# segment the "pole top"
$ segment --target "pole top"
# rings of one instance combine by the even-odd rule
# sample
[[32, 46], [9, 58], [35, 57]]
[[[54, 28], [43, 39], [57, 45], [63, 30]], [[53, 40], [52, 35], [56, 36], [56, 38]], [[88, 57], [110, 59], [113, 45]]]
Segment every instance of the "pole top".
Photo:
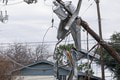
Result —
[[99, 3], [101, 1], [99, 0], [95, 0], [96, 3]]
[[63, 0], [55, 0], [59, 2]]

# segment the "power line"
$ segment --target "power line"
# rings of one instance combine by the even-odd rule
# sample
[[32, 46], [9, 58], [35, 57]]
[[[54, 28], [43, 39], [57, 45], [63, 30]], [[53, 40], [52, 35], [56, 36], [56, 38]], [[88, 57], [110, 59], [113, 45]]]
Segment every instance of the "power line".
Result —
[[[43, 43], [43, 41], [41, 42], [19, 42], [19, 44], [34, 44], [35, 43], [36, 44]], [[44, 41], [44, 43], [57, 43], [59, 41]], [[1, 45], [8, 44], [15, 44], [13, 43], [0, 43]], [[106, 41], [110, 41], [110, 39], [102, 39]], [[89, 39], [89, 41], [96, 41], [93, 39]], [[69, 40], [69, 42], [72, 42], [74, 40]], [[80, 40], [83, 41], [87, 41], [85, 40]], [[118, 44], [120, 43], [115, 43]], [[64, 41], [63, 40], [63, 42], [64, 42]]]
[[87, 12], [89, 8], [93, 5], [94, 1], [85, 9], [85, 11], [80, 15], [82, 16]]

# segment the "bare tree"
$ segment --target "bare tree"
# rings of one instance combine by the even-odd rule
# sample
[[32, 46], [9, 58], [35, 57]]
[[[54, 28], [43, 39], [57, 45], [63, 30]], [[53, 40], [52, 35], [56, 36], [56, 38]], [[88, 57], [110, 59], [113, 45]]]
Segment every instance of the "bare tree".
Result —
[[[20, 66], [23, 65], [27, 65], [31, 63], [40, 61], [41, 60], [47, 60], [50, 56], [48, 49], [48, 45], [39, 45], [35, 47], [30, 47], [29, 45], [16, 43], [17, 44], [11, 45], [7, 48], [0, 50], [0, 54], [2, 54], [2, 56], [0, 56], [0, 80], [12, 80], [10, 79], [14, 80], [9, 76], [8, 78], [8, 73], [9, 73], [15, 69], [22, 67], [24, 66]], [[18, 64], [22, 64], [20, 65], [18, 65]], [[15, 63], [19, 63], [17, 64]]]
[[4, 50], [4, 54], [5, 54], [17, 62], [25, 65], [30, 63], [33, 62], [39, 61], [42, 60], [47, 60], [51, 55], [49, 53], [48, 49], [48, 45], [39, 45], [35, 47], [29, 47], [29, 45], [24, 44], [26, 45], [21, 44], [17, 44], [19, 43], [12, 45], [8, 46], [10, 47]]
[[[28, 48], [27, 45], [17, 44], [13, 44], [15, 45], [10, 45], [8, 48], [3, 51], [5, 55], [8, 55], [6, 56], [17, 62], [23, 65], [26, 65], [32, 62], [33, 61], [30, 50], [32, 50]], [[18, 68], [18, 65], [13, 65], [17, 67], [15, 68]]]
[[10, 80], [11, 78], [12, 77], [8, 74], [11, 70], [12, 65], [11, 67], [11, 65], [12, 63], [4, 58], [4, 57], [0, 55], [0, 80]]
[[35, 52], [34, 54], [36, 55], [34, 57], [36, 58], [35, 61], [45, 60], [49, 58], [51, 55], [49, 53], [48, 49], [48, 45], [38, 45], [35, 49], [34, 53]]

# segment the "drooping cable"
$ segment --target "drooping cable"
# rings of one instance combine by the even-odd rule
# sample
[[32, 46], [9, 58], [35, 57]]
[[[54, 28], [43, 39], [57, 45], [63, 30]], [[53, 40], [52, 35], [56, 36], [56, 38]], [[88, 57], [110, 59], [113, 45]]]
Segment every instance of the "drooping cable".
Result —
[[[54, 75], [56, 78], [57, 79], [59, 74], [58, 69], [58, 65], [59, 67], [58, 62], [58, 55], [56, 53], [57, 47], [64, 39], [65, 38], [61, 39], [57, 42], [55, 46], [54, 51], [53, 57], [55, 61], [54, 70], [55, 74]], [[64, 36], [68, 36], [71, 32], [70, 31]]]
[[[51, 22], [52, 24], [46, 31], [43, 37], [42, 42], [42, 46], [44, 46], [44, 44], [45, 38], [48, 32], [51, 28], [53, 28], [58, 29], [54, 26], [54, 22], [53, 13], [52, 11], [52, 18]], [[41, 48], [41, 52], [42, 54], [42, 50]], [[52, 9], [53, 11], [53, 6]], [[44, 1], [45, 1], [46, 0], [44, 0]]]

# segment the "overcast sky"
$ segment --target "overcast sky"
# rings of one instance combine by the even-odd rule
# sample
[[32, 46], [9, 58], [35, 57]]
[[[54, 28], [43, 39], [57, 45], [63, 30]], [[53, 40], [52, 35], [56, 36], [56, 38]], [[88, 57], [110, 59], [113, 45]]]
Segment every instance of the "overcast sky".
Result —
[[[44, 35], [47, 28], [51, 26], [52, 12], [52, 7], [49, 5], [52, 5], [52, 0], [46, 0], [46, 2], [44, 5], [44, 0], [38, 0], [38, 3], [29, 5], [27, 3], [23, 2], [19, 4], [9, 5], [15, 3], [23, 1], [21, 0], [9, 0], [8, 6], [0, 6], [0, 10], [4, 12], [6, 10], [7, 10], [9, 17], [8, 23], [5, 24], [1, 23], [0, 24], [0, 43], [13, 42], [35, 42], [42, 41], [43, 35]], [[120, 32], [120, 11], [120, 0], [99, 0], [101, 1], [100, 5], [101, 7], [102, 23], [103, 37], [107, 39], [111, 36], [110, 35], [114, 33], [115, 32]], [[83, 2], [81, 10], [79, 15], [85, 20], [88, 22], [92, 29], [93, 29], [98, 33], [97, 19], [96, 10], [96, 6], [94, 2], [94, 0], [83, 0]], [[56, 38], [57, 31], [54, 27], [53, 29], [51, 28], [46, 36], [45, 41], [54, 41], [58, 40]], [[53, 16], [55, 19], [55, 26], [58, 27], [59, 20], [54, 13]], [[77, 0], [73, 0], [73, 3], [76, 7]], [[86, 10], [91, 3], [93, 3], [91, 7], [86, 11]], [[2, 2], [1, 5], [3, 5]]]
[[[0, 43], [17, 42], [41, 42], [46, 31], [49, 27], [51, 27], [51, 22], [52, 16], [55, 20], [55, 22], [54, 26], [58, 27], [59, 21], [58, 17], [52, 12], [52, 0], [46, 0], [45, 4], [44, 1], [45, 0], [38, 0], [38, 3], [36, 4], [32, 4], [28, 5], [28, 4], [24, 2], [20, 2], [23, 0], [9, 0], [9, 2], [7, 6], [1, 6], [3, 5], [1, 1], [0, 4], [0, 10], [4, 12], [6, 10], [7, 10], [9, 17], [8, 23], [4, 24], [0, 22]], [[102, 19], [102, 24], [103, 38], [105, 39], [109, 39], [112, 34], [116, 32], [120, 32], [120, 0], [100, 0], [101, 15]], [[96, 5], [94, 1], [95, 0], [83, 0], [83, 1], [79, 16], [80, 16], [89, 23], [89, 24], [93, 30], [97, 33], [98, 33], [97, 15], [96, 10]], [[52, 28], [49, 30], [45, 38], [45, 41], [57, 41], [56, 37], [57, 33], [57, 32], [56, 28]], [[74, 5], [76, 6], [78, 0], [72, 0]], [[82, 36], [83, 38], [81, 39], [86, 39], [85, 36], [86, 36], [84, 32], [83, 32]], [[18, 3], [20, 4], [15, 4]], [[91, 6], [89, 5], [92, 4]], [[90, 6], [89, 8], [87, 7]]]
[[[3, 6], [2, 2], [0, 2], [0, 10], [4, 12], [6, 9], [9, 16], [9, 18], [8, 22], [4, 24], [0, 22], [0, 43], [13, 43], [18, 42], [16, 43], [25, 42], [41, 42], [43, 41], [43, 37], [49, 27], [51, 27], [52, 24], [51, 23], [52, 18], [54, 18], [55, 19], [54, 26], [58, 27], [59, 23], [59, 20], [57, 16], [53, 13], [52, 8], [52, 1], [54, 0], [46, 0], [46, 2], [43, 1], [45, 0], [38, 0], [38, 3], [29, 5], [21, 0], [9, 0], [9, 2], [7, 6]], [[120, 10], [120, 0], [100, 0], [100, 5], [102, 21], [102, 26], [103, 38], [105, 39], [109, 39], [112, 34], [116, 32], [120, 32]], [[98, 33], [98, 27], [97, 16], [96, 5], [94, 1], [95, 0], [83, 0], [81, 9], [79, 15], [80, 16], [89, 23], [90, 27], [97, 33]], [[44, 41], [46, 42], [51, 41], [57, 41], [56, 37], [57, 33], [57, 29], [55, 28], [50, 28], [48, 32], [45, 37]], [[86, 33], [82, 31], [82, 40], [86, 40]], [[74, 5], [77, 6], [76, 3], [77, 5], [78, 0], [72, 0]], [[51, 52], [52, 51], [54, 50], [55, 42], [54, 44], [52, 43], [50, 47], [52, 48]], [[87, 43], [83, 42], [82, 48], [86, 49], [86, 44]], [[95, 45], [93, 41], [91, 45]]]

